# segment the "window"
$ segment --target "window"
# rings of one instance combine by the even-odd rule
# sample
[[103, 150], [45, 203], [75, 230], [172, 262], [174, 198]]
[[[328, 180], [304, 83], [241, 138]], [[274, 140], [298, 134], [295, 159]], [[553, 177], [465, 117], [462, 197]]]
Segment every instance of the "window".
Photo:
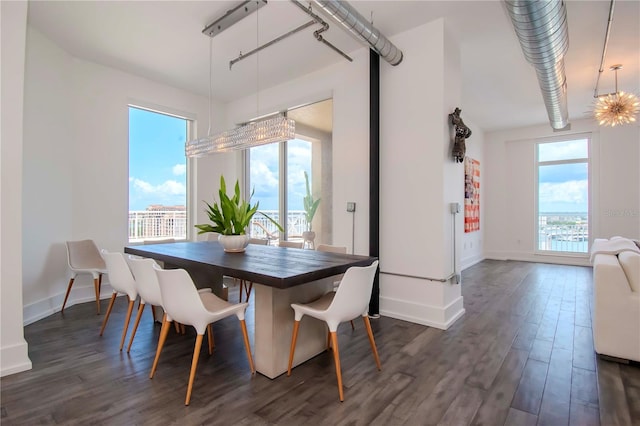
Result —
[[138, 242], [171, 238], [184, 240], [187, 236], [187, 183], [187, 164], [184, 148], [191, 122], [187, 119], [130, 106], [129, 111], [129, 242]]
[[589, 177], [589, 137], [584, 137], [575, 139], [552, 142], [541, 142], [537, 144], [537, 164], [538, 250], [545, 252], [578, 253], [587, 253], [589, 237], [589, 204], [588, 199]]
[[303, 207], [303, 199], [306, 194], [305, 171], [309, 177], [311, 187], [313, 187], [313, 176], [311, 168], [312, 148], [312, 143], [301, 139], [296, 139], [287, 142], [256, 147], [249, 150], [249, 187], [254, 190], [253, 201], [259, 201], [260, 211], [268, 215], [280, 223], [286, 231], [286, 235], [280, 235], [275, 227], [268, 220], [255, 215], [251, 230], [252, 238], [262, 238], [302, 241], [302, 233], [308, 229]]

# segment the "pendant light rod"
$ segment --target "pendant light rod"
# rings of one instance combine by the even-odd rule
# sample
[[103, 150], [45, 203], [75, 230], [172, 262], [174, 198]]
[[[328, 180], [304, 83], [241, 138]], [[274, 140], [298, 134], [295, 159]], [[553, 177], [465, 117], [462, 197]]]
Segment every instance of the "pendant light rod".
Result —
[[316, 22], [312, 20], [312, 21], [307, 22], [296, 28], [266, 43], [244, 54], [240, 53], [240, 55], [234, 59], [229, 62], [229, 69], [231, 70], [232, 66], [236, 63], [278, 42], [286, 38], [315, 24]]
[[[605, 96], [607, 95], [599, 95], [598, 90], [600, 77], [604, 70], [604, 65], [609, 39], [614, 10], [614, 6], [615, 0], [611, 0], [607, 25], [605, 37], [601, 59], [599, 70], [594, 91], [594, 98], [597, 98], [601, 96]], [[617, 93], [617, 87], [616, 90]]]

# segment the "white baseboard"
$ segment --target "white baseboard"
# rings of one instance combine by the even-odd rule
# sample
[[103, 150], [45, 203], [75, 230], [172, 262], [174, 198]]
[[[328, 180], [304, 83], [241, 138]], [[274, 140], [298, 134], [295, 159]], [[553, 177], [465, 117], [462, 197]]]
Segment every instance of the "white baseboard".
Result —
[[495, 251], [490, 251], [485, 253], [485, 259], [496, 260], [508, 260], [529, 262], [567, 265], [578, 266], [591, 266], [589, 260], [588, 256], [574, 256], [568, 255], [562, 256], [547, 254], [543, 254], [523, 252]]
[[31, 369], [32, 365], [31, 361], [28, 357], [28, 346], [26, 341], [23, 339], [20, 343], [6, 347], [2, 347], [0, 350], [0, 377], [2, 377]]
[[[64, 300], [64, 293], [60, 293], [47, 298], [24, 306], [23, 309], [23, 325], [28, 325], [53, 314], [60, 311]], [[72, 287], [65, 309], [79, 303], [91, 302], [95, 302], [95, 291], [93, 285], [81, 287]], [[112, 294], [112, 289], [108, 283], [103, 282], [101, 288], [101, 292], [100, 299], [110, 298]]]
[[463, 306], [463, 297], [460, 296], [448, 305], [444, 307], [440, 307], [412, 302], [386, 297], [380, 297], [380, 311], [381, 315], [393, 318], [441, 329], [446, 330], [466, 312]]
[[479, 255], [470, 256], [461, 260], [461, 269], [463, 270], [468, 268], [486, 259], [485, 258], [482, 254], [477, 254]]

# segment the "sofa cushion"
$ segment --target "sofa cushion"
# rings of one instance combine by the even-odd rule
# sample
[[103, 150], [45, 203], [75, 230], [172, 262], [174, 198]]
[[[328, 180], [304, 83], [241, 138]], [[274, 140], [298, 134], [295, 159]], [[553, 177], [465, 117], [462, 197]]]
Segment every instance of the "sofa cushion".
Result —
[[632, 252], [623, 252], [618, 255], [618, 259], [621, 266], [626, 276], [632, 291], [636, 292], [640, 292], [640, 254]]

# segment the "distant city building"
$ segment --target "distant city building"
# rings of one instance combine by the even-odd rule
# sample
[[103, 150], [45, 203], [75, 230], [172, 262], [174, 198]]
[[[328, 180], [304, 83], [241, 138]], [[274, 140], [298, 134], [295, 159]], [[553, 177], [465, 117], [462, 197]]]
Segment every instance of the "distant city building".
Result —
[[186, 211], [186, 206], [182, 205], [169, 206], [165, 206], [160, 204], [154, 204], [147, 206], [145, 210], [148, 211]]

